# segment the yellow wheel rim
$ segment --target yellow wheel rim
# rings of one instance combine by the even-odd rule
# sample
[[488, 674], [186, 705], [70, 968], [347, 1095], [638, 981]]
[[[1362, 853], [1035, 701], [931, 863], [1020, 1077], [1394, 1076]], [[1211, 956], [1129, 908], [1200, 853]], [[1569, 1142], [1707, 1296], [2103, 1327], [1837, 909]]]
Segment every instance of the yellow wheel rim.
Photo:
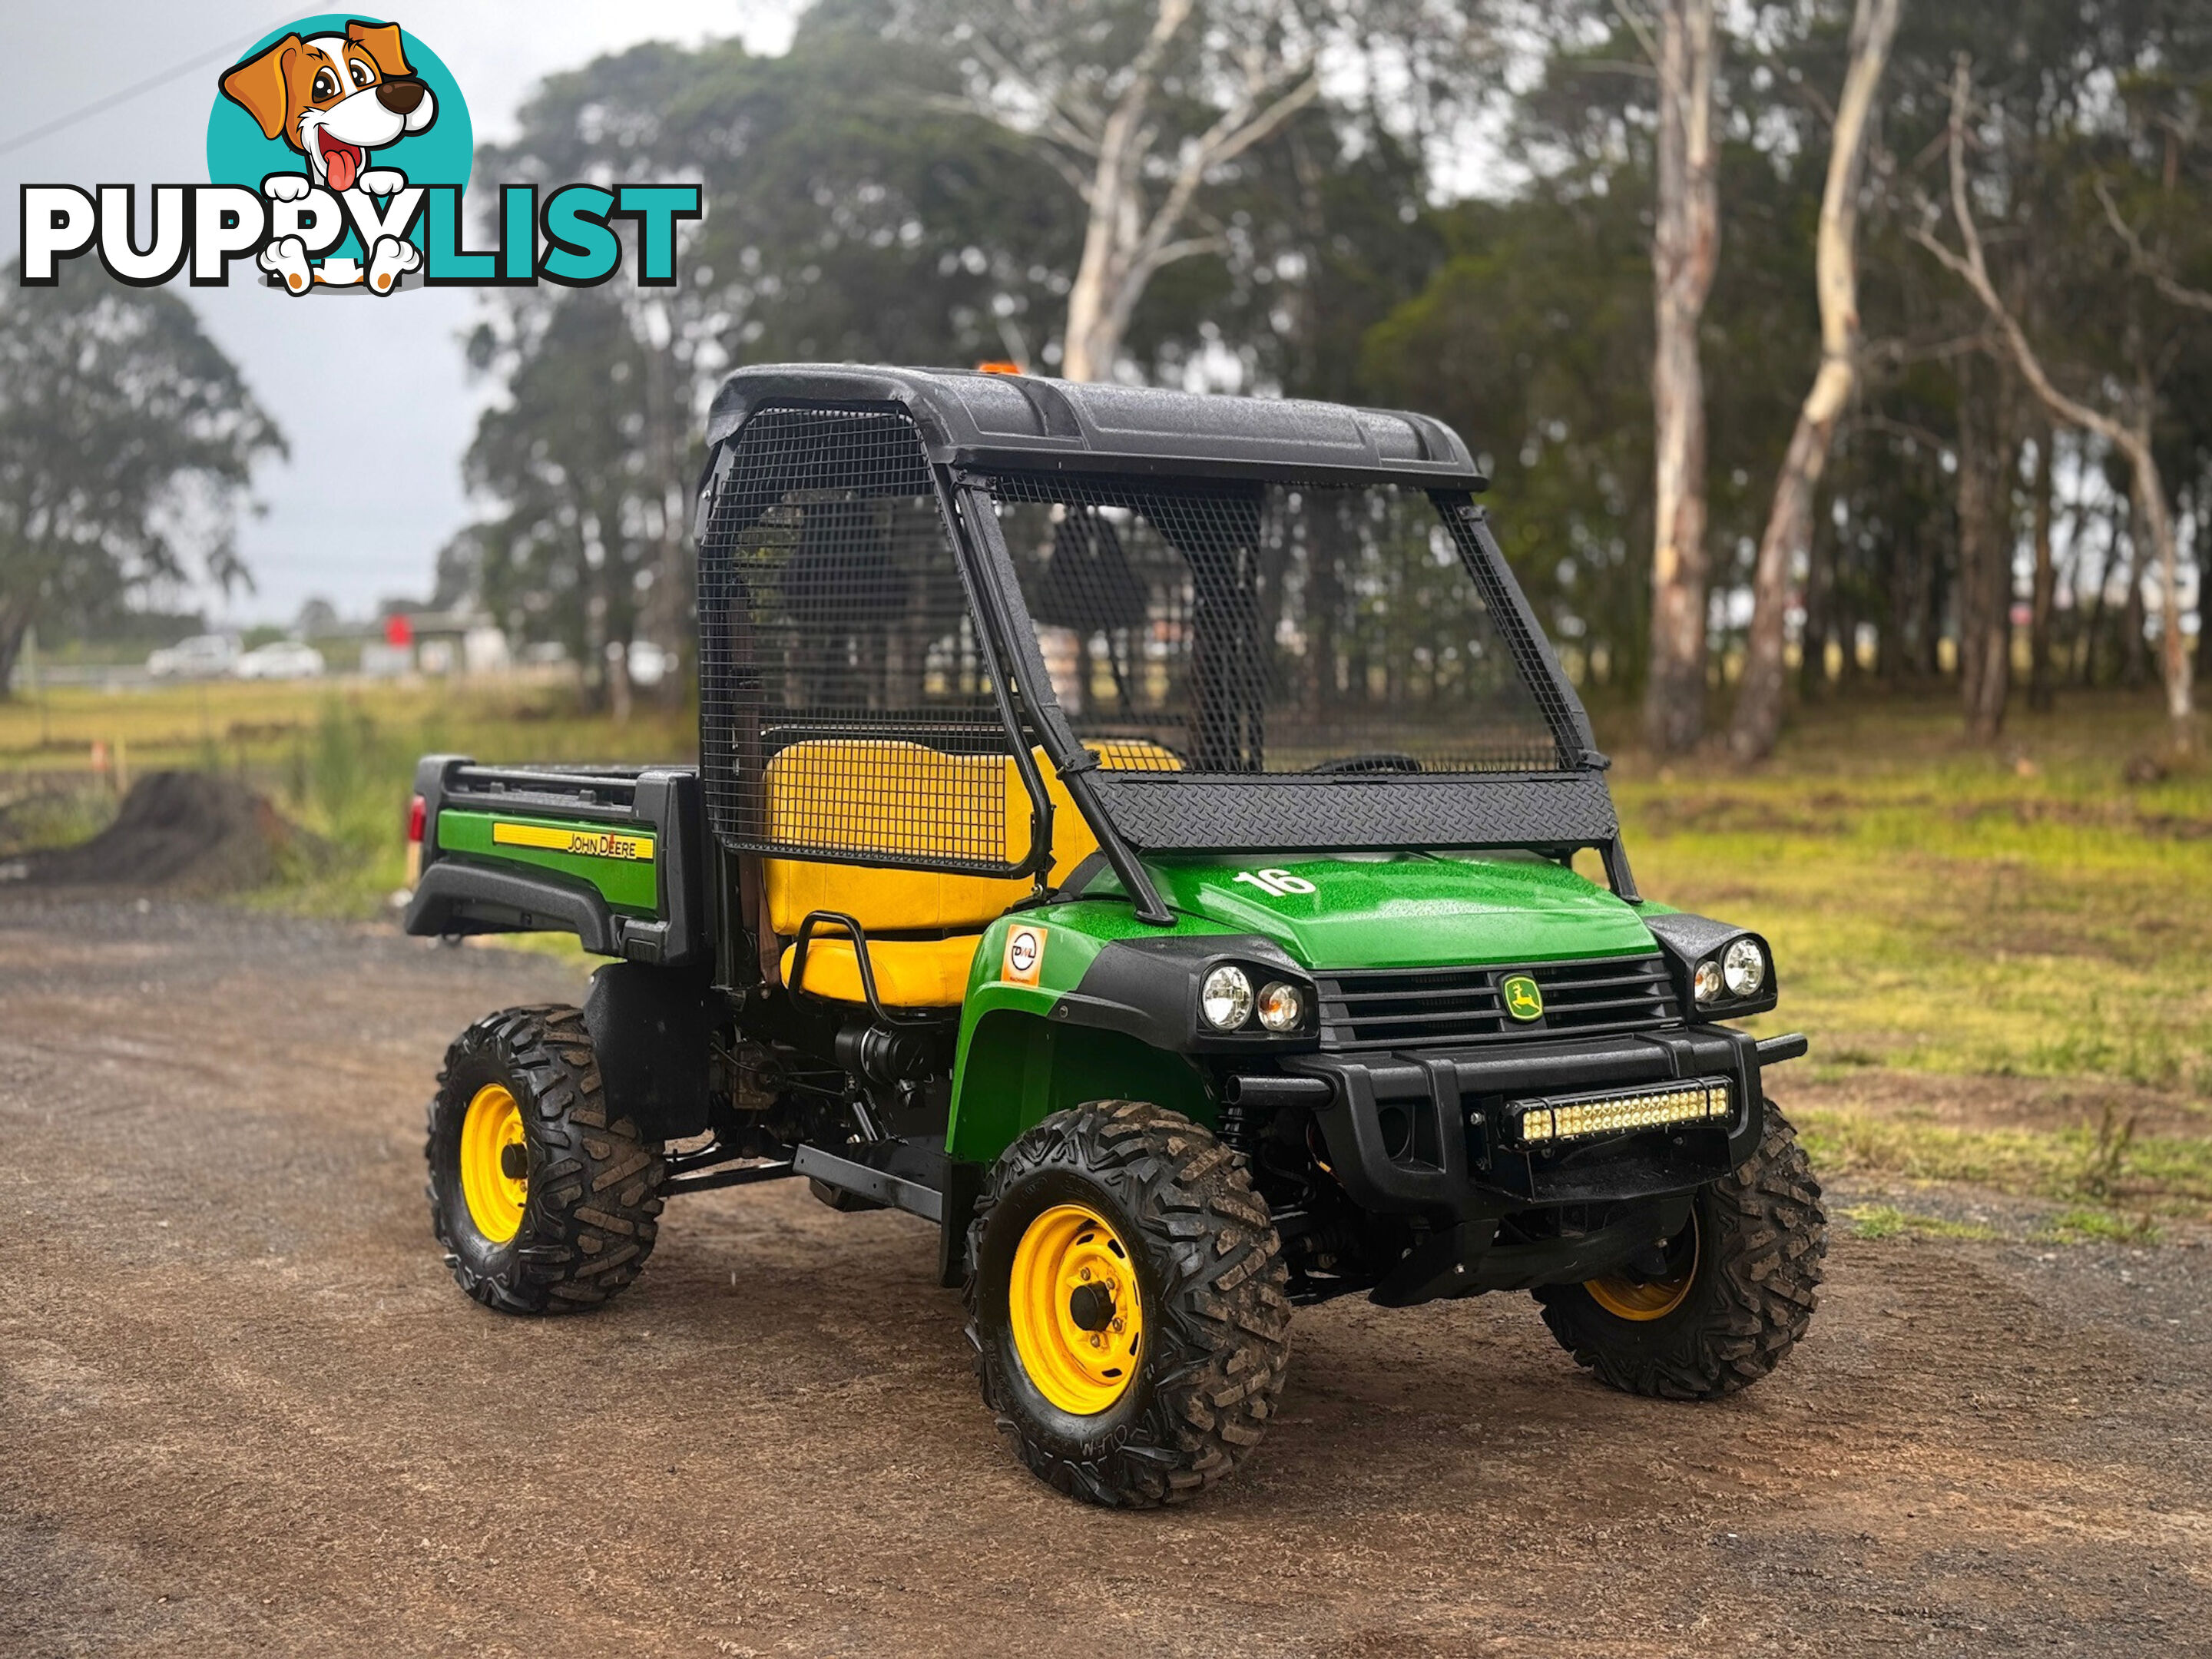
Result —
[[1638, 1279], [1620, 1273], [1584, 1281], [1584, 1288], [1601, 1308], [1620, 1318], [1637, 1322], [1656, 1321], [1675, 1310], [1689, 1295], [1699, 1263], [1699, 1240], [1694, 1213], [1689, 1224], [1668, 1247], [1671, 1269], [1663, 1278]]
[[470, 1103], [462, 1125], [459, 1146], [459, 1169], [463, 1194], [471, 1222], [481, 1235], [491, 1243], [506, 1243], [520, 1231], [527, 1193], [526, 1178], [507, 1174], [508, 1147], [525, 1147], [524, 1123], [519, 1103], [505, 1085], [490, 1084], [479, 1090]]
[[1092, 1212], [1077, 1205], [1048, 1208], [1030, 1223], [1016, 1249], [1009, 1285], [1010, 1321], [1017, 1354], [1029, 1378], [1052, 1405], [1073, 1414], [1089, 1416], [1108, 1410], [1123, 1396], [1137, 1373], [1143, 1338], [1143, 1308], [1133, 1256], [1114, 1229]]

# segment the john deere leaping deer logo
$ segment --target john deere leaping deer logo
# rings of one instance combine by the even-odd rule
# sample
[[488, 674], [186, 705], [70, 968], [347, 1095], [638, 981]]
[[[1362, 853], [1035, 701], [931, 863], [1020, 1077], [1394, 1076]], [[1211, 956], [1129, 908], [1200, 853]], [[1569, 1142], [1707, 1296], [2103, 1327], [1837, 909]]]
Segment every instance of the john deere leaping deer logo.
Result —
[[1501, 989], [1505, 1012], [1516, 1021], [1529, 1022], [1541, 1018], [1544, 1012], [1544, 1003], [1540, 988], [1533, 978], [1525, 975], [1512, 975], [1504, 980]]

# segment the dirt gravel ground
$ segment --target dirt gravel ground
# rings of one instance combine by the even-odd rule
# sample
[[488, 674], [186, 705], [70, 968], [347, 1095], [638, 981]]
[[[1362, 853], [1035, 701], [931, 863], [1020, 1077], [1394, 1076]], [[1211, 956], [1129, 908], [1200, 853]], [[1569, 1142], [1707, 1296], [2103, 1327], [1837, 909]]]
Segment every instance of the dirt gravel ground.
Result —
[[954, 1295], [934, 1287], [927, 1231], [897, 1214], [836, 1215], [793, 1182], [677, 1200], [644, 1278], [616, 1307], [568, 1321], [504, 1320], [461, 1297], [430, 1245], [422, 1193], [422, 1103], [451, 1033], [492, 1007], [580, 993], [578, 969], [544, 956], [421, 946], [381, 932], [158, 901], [57, 899], [16, 893], [0, 909], [0, 1654], [47, 1655], [1514, 1654], [2212, 1652], [2212, 1252], [1838, 1237], [1813, 1335], [1783, 1372], [1733, 1401], [1686, 1407], [1609, 1395], [1553, 1347], [1525, 1297], [1385, 1312], [1356, 1302], [1300, 1311], [1284, 1415], [1243, 1476], [1187, 1509], [1115, 1516], [1061, 1500], [1018, 1468], [977, 1401]]

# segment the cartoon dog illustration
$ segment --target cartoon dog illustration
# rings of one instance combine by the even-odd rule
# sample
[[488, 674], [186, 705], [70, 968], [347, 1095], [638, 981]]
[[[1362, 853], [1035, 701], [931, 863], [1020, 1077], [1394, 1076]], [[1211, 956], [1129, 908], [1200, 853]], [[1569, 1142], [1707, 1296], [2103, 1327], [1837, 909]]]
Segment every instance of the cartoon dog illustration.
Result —
[[[350, 21], [343, 34], [288, 35], [222, 76], [222, 92], [252, 114], [266, 138], [281, 137], [307, 161], [306, 173], [274, 173], [264, 181], [263, 192], [275, 200], [299, 200], [314, 187], [388, 197], [406, 186], [405, 176], [397, 169], [369, 167], [369, 152], [429, 127], [436, 114], [435, 99], [407, 64], [398, 26]], [[351, 259], [330, 259], [312, 271], [301, 237], [277, 238], [260, 256], [261, 267], [283, 278], [292, 293], [304, 293], [313, 281], [337, 286], [364, 280]], [[381, 236], [370, 252], [366, 282], [374, 292], [390, 293], [404, 273], [420, 264], [420, 250], [399, 236]]]

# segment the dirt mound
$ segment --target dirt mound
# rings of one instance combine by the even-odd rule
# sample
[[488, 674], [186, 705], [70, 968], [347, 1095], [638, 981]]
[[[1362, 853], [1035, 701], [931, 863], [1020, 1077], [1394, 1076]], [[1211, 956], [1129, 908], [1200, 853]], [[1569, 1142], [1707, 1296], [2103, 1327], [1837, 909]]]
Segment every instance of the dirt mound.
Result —
[[236, 891], [264, 884], [275, 877], [281, 852], [301, 837], [265, 799], [234, 780], [201, 772], [166, 771], [147, 774], [133, 784], [113, 821], [94, 837], [72, 847], [23, 857], [23, 878], [35, 884], [161, 887], [204, 893]]

